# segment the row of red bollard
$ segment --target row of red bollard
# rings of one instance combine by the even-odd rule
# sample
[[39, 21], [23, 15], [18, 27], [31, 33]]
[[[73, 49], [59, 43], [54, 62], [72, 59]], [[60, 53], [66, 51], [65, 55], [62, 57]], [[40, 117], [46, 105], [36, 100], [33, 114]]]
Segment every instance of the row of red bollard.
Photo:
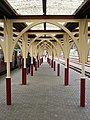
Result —
[[[11, 105], [11, 78], [6, 78], [6, 101], [7, 105]], [[41, 65], [43, 62], [43, 58], [42, 58], [39, 60], [35, 61], [35, 64], [33, 65], [32, 63], [30, 66], [30, 73], [32, 77], [33, 75], [33, 66], [35, 67], [35, 71], [37, 71], [37, 66], [39, 69], [39, 63]], [[24, 59], [22, 59], [22, 85], [26, 85], [26, 68], [24, 68]]]
[[[11, 78], [6, 78], [6, 97], [7, 99], [6, 98], [7, 105], [11, 105]], [[81, 87], [80, 91], [81, 89], [80, 96], [80, 106], [83, 107], [85, 106], [85, 78], [81, 78]], [[26, 68], [24, 68], [24, 59], [22, 59], [22, 85], [26, 85]], [[69, 67], [69, 63], [67, 64], [67, 68], [65, 68], [65, 77], [64, 82], [65, 86], [68, 85], [68, 81]], [[55, 67], [56, 69], [56, 64], [55, 60], [53, 64], [53, 60], [52, 60], [49, 58], [47, 58], [47, 60], [48, 64], [52, 67], [50, 68], [54, 68], [54, 72], [56, 70]], [[43, 62], [43, 58], [41, 58], [40, 61], [38, 60], [37, 61], [35, 64], [35, 69], [37, 72], [37, 66], [39, 69], [39, 62], [40, 62], [40, 66]], [[57, 76], [60, 76], [60, 64], [57, 64]], [[30, 68], [31, 66], [31, 76], [33, 76], [33, 64], [31, 64]], [[70, 61], [66, 61], [68, 62]]]
[[[36, 60], [34, 65], [32, 63], [30, 66], [30, 73], [32, 77], [33, 75], [33, 66], [35, 67], [35, 71], [37, 71], [37, 67], [38, 69], [39, 67], [43, 62], [43, 58], [42, 58], [39, 60], [38, 58], [37, 62]], [[24, 59], [22, 59], [22, 85], [26, 85], [26, 68], [24, 68]]]
[[[55, 69], [53, 70], [56, 71], [56, 62], [55, 61], [53, 62], [54, 61], [49, 58], [47, 58], [47, 60], [48, 64], [52, 67], [51, 68]], [[60, 76], [60, 64], [58, 62], [57, 67], [57, 76]]]
[[[85, 78], [81, 78], [80, 91], [81, 91], [80, 94], [80, 105], [81, 107], [85, 107]], [[65, 69], [64, 80], [64, 84], [66, 87], [69, 83], [69, 59], [67, 59], [67, 67]], [[56, 65], [56, 62], [55, 61], [53, 62], [54, 61], [49, 58], [47, 58], [48, 65], [49, 64], [51, 67], [52, 69], [53, 67], [55, 72]], [[57, 64], [57, 76], [60, 76], [60, 64]], [[54, 64], [54, 67], [53, 66]]]

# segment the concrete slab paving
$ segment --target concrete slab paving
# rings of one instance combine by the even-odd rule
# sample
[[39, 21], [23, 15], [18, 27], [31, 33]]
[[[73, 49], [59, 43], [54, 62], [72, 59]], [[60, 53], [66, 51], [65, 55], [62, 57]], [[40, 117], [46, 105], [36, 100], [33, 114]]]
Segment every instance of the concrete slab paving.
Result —
[[11, 73], [12, 81], [12, 105], [7, 106], [6, 104], [5, 89], [5, 76], [1, 77], [0, 78], [0, 120], [90, 120], [90, 79], [88, 78], [86, 78], [86, 105], [84, 108], [79, 106], [80, 92], [80, 74], [72, 70], [69, 71], [70, 76], [69, 77], [70, 81], [68, 86], [64, 86], [64, 67], [65, 66], [61, 65], [61, 76], [57, 77], [56, 75], [56, 71], [53, 71], [47, 63], [45, 61], [38, 69], [38, 71], [34, 71], [34, 76], [27, 75], [27, 85], [21, 85], [21, 70], [19, 69], [16, 70]]

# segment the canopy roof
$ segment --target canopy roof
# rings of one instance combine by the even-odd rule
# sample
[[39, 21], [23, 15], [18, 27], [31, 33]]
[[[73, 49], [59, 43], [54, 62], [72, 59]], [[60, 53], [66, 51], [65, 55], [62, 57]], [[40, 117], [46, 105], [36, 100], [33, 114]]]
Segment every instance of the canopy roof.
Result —
[[[72, 15], [76, 10], [84, 1], [85, 0], [8, 0], [9, 3], [15, 10], [19, 15]], [[44, 30], [49, 30], [54, 29], [59, 30], [59, 28], [50, 24], [46, 23], [48, 24], [45, 23], [43, 24], [38, 25], [31, 29], [34, 30], [41, 30], [39, 29]]]
[[82, 3], [83, 2], [85, 1], [83, 0], [8, 0], [8, 1], [11, 5], [16, 11], [18, 14], [23, 15], [44, 15], [42, 14], [51, 15], [72, 15], [76, 10]]
[[[0, 18], [3, 19], [4, 19], [5, 16], [8, 19], [17, 19], [22, 20], [22, 22], [13, 23], [13, 31], [17, 33], [13, 33], [13, 36], [16, 37], [22, 29], [23, 30], [29, 23], [30, 25], [33, 21], [34, 18], [36, 20], [41, 19], [39, 20], [48, 19], [53, 19], [51, 20], [58, 19], [90, 19], [90, 0], [0, 0]], [[50, 41], [55, 41], [53, 37], [51, 40], [51, 37], [47, 34], [51, 32], [53, 36], [57, 38], [61, 38], [61, 42], [63, 46], [63, 35], [64, 31], [58, 27], [52, 24], [45, 22], [43, 23], [42, 23], [33, 27], [27, 31], [28, 37], [28, 43], [29, 43], [31, 39], [36, 37], [39, 34], [37, 33], [41, 33], [45, 32], [46, 33], [39, 38], [41, 39], [37, 39], [37, 41], [41, 40], [43, 38], [48, 39], [46, 38], [50, 38]], [[72, 32], [79, 31], [77, 30], [79, 26], [78, 21], [77, 23], [71, 22], [65, 21], [67, 22], [62, 21], [62, 22], [63, 23], [59, 22], [58, 23], [63, 25]], [[4, 24], [1, 23], [0, 26], [1, 32], [1, 36], [3, 36], [2, 30], [3, 31]], [[27, 22], [23, 21], [25, 19], [30, 19], [30, 23], [29, 21]], [[90, 23], [88, 23], [88, 30], [90, 30]], [[72, 40], [71, 37], [69, 41], [71, 44]], [[19, 39], [19, 42], [22, 43], [22, 39]], [[78, 37], [78, 36], [77, 32], [74, 36]], [[87, 35], [90, 36], [90, 34]]]
[[[81, 19], [84, 18], [90, 18], [90, 0], [1, 0], [0, 3], [0, 18], [4, 19], [4, 15], [6, 18], [13, 19], [11, 18], [18, 19], [24, 19], [28, 18], [30, 19], [34, 18], [35, 19], [49, 18], [54, 19], [59, 17], [59, 19], [66, 16], [66, 19], [68, 16], [68, 19], [72, 17], [73, 18]], [[35, 27], [31, 28], [31, 30], [59, 30], [61, 29], [51, 24], [47, 23], [43, 23], [43, 24], [36, 25]], [[16, 30], [20, 31], [25, 28], [28, 24], [32, 24], [31, 23], [27, 23], [23, 22], [24, 23], [14, 23], [13, 26]], [[67, 23], [61, 22], [59, 23], [63, 25], [71, 31], [78, 27], [78, 23]], [[4, 25], [0, 24], [1, 27], [4, 27], [2, 26]]]

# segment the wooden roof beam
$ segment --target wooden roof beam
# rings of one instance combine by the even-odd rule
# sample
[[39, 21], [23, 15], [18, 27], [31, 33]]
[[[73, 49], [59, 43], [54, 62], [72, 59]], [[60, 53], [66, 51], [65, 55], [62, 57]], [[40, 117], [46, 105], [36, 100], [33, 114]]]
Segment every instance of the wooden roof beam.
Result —
[[12, 19], [32, 19], [30, 20], [35, 19], [78, 19], [74, 16], [76, 15], [19, 15], [15, 16], [10, 16], [7, 18]]

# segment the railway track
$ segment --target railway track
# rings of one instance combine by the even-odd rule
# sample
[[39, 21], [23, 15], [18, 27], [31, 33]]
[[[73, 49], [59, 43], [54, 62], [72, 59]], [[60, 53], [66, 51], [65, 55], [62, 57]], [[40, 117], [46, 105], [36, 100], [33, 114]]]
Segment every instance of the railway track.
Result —
[[[73, 65], [69, 64], [69, 68], [70, 68], [76, 71], [77, 72], [81, 73], [82, 69]], [[90, 72], [89, 72], [85, 70], [85, 76], [89, 77], [90, 79]], [[60, 61], [61, 64], [65, 65], [65, 62]], [[76, 64], [81, 64], [77, 62]], [[90, 65], [85, 65], [89, 67]], [[71, 62], [71, 61], [70, 60], [70, 62]], [[73, 62], [72, 61], [72, 63], [73, 63]], [[74, 61], [74, 63], [75, 63], [75, 62]]]

